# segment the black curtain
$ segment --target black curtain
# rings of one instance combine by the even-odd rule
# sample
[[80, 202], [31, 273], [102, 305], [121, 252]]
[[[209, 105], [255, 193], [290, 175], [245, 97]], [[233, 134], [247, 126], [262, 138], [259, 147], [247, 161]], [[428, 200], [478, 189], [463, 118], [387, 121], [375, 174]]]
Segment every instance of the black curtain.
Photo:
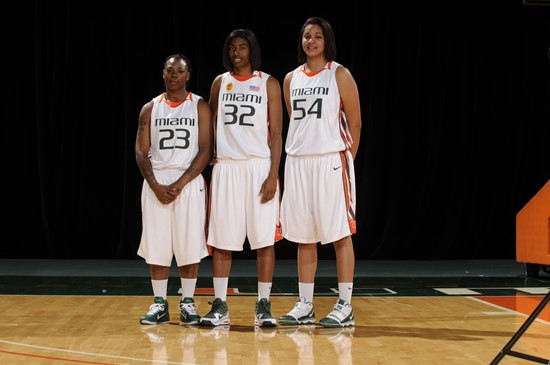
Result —
[[[358, 10], [355, 3], [338, 2], [338, 7], [283, 6], [240, 3], [240, 8], [217, 8], [204, 2], [153, 4], [147, 6], [67, 2], [14, 4], [2, 25], [4, 52], [4, 117], [5, 205], [4, 236], [0, 258], [135, 258], [141, 231], [140, 191], [143, 181], [133, 157], [138, 114], [142, 105], [163, 91], [162, 68], [165, 56], [181, 51], [191, 59], [193, 70], [189, 89], [208, 100], [211, 82], [222, 70], [221, 51], [225, 36], [235, 28], [249, 28], [257, 34], [262, 50], [262, 69], [282, 82], [286, 73], [297, 66], [298, 29], [309, 16], [326, 17], [336, 33], [339, 61], [353, 73], [360, 91], [363, 128], [356, 166], [358, 233], [353, 236], [357, 259], [452, 259], [515, 258], [515, 215], [550, 178], [550, 6], [527, 5], [519, 1], [454, 2], [450, 5], [377, 1], [364, 3], [366, 10]], [[295, 258], [296, 246], [284, 240], [276, 245], [277, 258]], [[320, 248], [320, 258], [335, 257], [331, 245]], [[256, 255], [247, 249], [234, 258], [252, 258]], [[284, 152], [279, 176], [284, 182]], [[284, 113], [284, 138], [289, 117]], [[203, 174], [209, 181], [209, 167]]]

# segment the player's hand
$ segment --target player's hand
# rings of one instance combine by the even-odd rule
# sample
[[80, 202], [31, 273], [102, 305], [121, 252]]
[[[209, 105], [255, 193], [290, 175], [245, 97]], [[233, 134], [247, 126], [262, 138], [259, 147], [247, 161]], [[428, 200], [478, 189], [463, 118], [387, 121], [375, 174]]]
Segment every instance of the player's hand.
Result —
[[167, 193], [170, 198], [172, 198], [172, 201], [177, 198], [180, 194], [182, 189], [176, 186], [169, 186], [167, 190]]
[[151, 187], [157, 198], [162, 204], [168, 204], [175, 200], [177, 196], [177, 194], [175, 197], [169, 194], [169, 191], [170, 187], [166, 185], [158, 184], [157, 184], [152, 187]]
[[269, 176], [264, 182], [261, 187], [259, 195], [261, 196], [261, 204], [264, 204], [272, 200], [277, 190], [277, 186], [278, 182], [277, 180], [277, 176], [271, 177], [273, 176]]
[[210, 165], [214, 165], [218, 162], [216, 154], [215, 153], [209, 163]]

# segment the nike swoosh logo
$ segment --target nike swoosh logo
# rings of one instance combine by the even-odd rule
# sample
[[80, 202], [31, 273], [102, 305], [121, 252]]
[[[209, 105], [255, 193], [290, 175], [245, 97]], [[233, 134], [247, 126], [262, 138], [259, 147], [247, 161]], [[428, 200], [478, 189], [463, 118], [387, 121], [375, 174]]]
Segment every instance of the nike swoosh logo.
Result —
[[157, 319], [159, 319], [166, 315], [166, 313], [161, 314], [163, 315], [157, 315]]
[[201, 187], [200, 192], [204, 191], [204, 188], [202, 188]]
[[340, 166], [333, 168], [333, 170], [337, 170], [342, 167]]

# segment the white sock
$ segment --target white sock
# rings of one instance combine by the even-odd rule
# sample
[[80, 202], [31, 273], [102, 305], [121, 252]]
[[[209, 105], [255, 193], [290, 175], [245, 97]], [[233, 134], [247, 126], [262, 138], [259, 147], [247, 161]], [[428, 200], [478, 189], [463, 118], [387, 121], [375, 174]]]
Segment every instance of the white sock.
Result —
[[270, 282], [258, 282], [258, 300], [259, 300], [263, 298], [267, 299], [269, 302], [272, 283]]
[[352, 294], [353, 288], [353, 282], [348, 283], [344, 282], [340, 283], [339, 281], [338, 285], [339, 295], [339, 299], [345, 300], [346, 302], [351, 303]]
[[226, 301], [227, 290], [228, 286], [228, 277], [215, 277], [213, 278], [214, 290], [215, 298], [219, 298], [223, 301]]
[[161, 297], [165, 299], [166, 299], [167, 295], [167, 289], [168, 279], [160, 280], [155, 280], [151, 280], [153, 291], [153, 293], [155, 297]]
[[190, 279], [188, 278], [180, 278], [181, 280], [182, 295], [182, 299], [187, 298], [185, 297], [192, 298], [193, 298], [195, 290], [197, 279], [197, 278]]
[[305, 298], [307, 302], [312, 302], [313, 300], [314, 287], [314, 283], [305, 283], [299, 282], [299, 296]]

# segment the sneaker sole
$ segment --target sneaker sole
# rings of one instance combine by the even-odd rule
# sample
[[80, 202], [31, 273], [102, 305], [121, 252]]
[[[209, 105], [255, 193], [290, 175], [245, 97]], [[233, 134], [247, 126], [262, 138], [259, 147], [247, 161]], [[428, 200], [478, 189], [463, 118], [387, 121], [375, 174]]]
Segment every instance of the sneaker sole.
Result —
[[224, 325], [228, 325], [230, 324], [230, 320], [229, 319], [225, 319], [216, 321], [204, 320], [200, 319], [202, 320], [198, 323], [202, 326], [213, 327]]
[[199, 323], [198, 319], [197, 321], [185, 322], [180, 321], [179, 324], [179, 325], [183, 326], [188, 325], [198, 325]]
[[145, 320], [141, 320], [140, 323], [140, 324], [145, 325], [160, 325], [169, 324], [170, 322], [171, 321], [158, 322], [154, 322]]
[[315, 322], [315, 318], [308, 318], [308, 319], [288, 320], [279, 319], [279, 323], [283, 325], [295, 325], [314, 324]]
[[276, 320], [274, 319], [260, 321], [256, 319], [255, 318], [254, 324], [255, 326], [264, 327], [276, 327], [277, 325]]
[[320, 322], [319, 324], [324, 327], [327, 328], [341, 328], [345, 327], [354, 326], [355, 325], [355, 321], [347, 321], [349, 322], [339, 323], [324, 323]]

